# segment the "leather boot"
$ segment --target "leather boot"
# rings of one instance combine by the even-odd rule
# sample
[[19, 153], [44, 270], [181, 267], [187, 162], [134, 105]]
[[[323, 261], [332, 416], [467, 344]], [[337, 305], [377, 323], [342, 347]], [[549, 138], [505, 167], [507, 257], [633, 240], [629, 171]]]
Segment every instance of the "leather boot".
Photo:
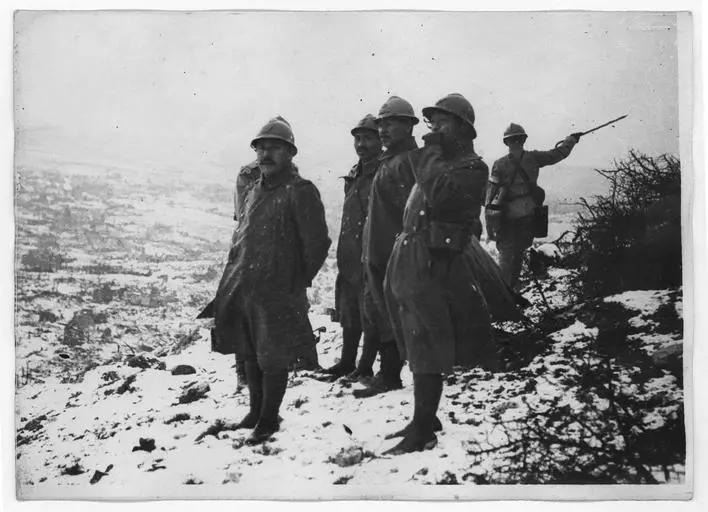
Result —
[[248, 387], [249, 395], [249, 413], [237, 424], [235, 428], [254, 428], [258, 421], [262, 405], [263, 393], [263, 374], [256, 360], [248, 360], [243, 362], [245, 376]]
[[353, 327], [343, 326], [343, 343], [340, 361], [332, 367], [323, 370], [323, 373], [330, 375], [335, 380], [350, 373], [355, 369], [356, 357], [361, 331]]
[[278, 372], [263, 372], [263, 397], [261, 409], [257, 424], [250, 437], [246, 440], [246, 444], [251, 445], [259, 444], [268, 440], [273, 434], [279, 430], [279, 419], [278, 412], [283, 399], [287, 384], [288, 375], [287, 371], [282, 371]]
[[[393, 439], [398, 437], [402, 437], [406, 436], [413, 427], [413, 420], [411, 420], [404, 428], [391, 434], [387, 434], [383, 439]], [[433, 421], [433, 431], [437, 432], [442, 430], [442, 424], [440, 420], [436, 415]]]
[[381, 367], [380, 372], [373, 378], [371, 384], [362, 389], [354, 390], [353, 395], [357, 398], [364, 398], [373, 396], [393, 390], [402, 388], [402, 383], [400, 378], [400, 374], [402, 367], [402, 363], [395, 341], [380, 343]]
[[438, 374], [414, 374], [414, 394], [415, 400], [413, 421], [408, 431], [397, 445], [383, 453], [387, 455], [398, 455], [431, 448], [437, 444], [437, 438], [434, 432], [434, 422], [442, 391], [442, 376]]

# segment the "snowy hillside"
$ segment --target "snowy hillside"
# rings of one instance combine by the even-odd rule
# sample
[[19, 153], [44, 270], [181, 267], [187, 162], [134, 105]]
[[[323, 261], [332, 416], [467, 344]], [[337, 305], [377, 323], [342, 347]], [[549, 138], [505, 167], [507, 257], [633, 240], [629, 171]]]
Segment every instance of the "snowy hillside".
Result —
[[[683, 431], [682, 352], [682, 302], [680, 290], [635, 291], [570, 305], [568, 287], [574, 276], [571, 269], [552, 268], [539, 286], [554, 313], [547, 314], [537, 287], [529, 284], [524, 293], [534, 304], [526, 312], [536, 325], [513, 324], [496, 327], [505, 371], [460, 370], [447, 377], [439, 413], [444, 427], [434, 450], [389, 458], [380, 454], [396, 442], [383, 439], [411, 419], [413, 398], [410, 372], [404, 369], [404, 389], [368, 399], [354, 399], [351, 384], [316, 380], [311, 372], [292, 373], [281, 412], [282, 428], [270, 442], [253, 448], [242, 443], [248, 432], [228, 429], [247, 412], [247, 392], [237, 390], [233, 357], [209, 352], [209, 323], [193, 319], [210, 298], [220, 276], [232, 228], [230, 186], [195, 180], [158, 181], [138, 174], [60, 167], [19, 170], [17, 196], [16, 366], [17, 486], [21, 498], [84, 497], [378, 497], [403, 496], [391, 489], [408, 488], [407, 497], [430, 495], [421, 484], [462, 484], [446, 496], [473, 497], [477, 486], [492, 483], [681, 483], [684, 477], [683, 455], [674, 453]], [[309, 292], [313, 328], [324, 327], [318, 346], [321, 365], [331, 365], [339, 354], [342, 330], [324, 314], [333, 303], [335, 261], [330, 257]], [[647, 442], [655, 459], [634, 460], [632, 454], [647, 453]]]

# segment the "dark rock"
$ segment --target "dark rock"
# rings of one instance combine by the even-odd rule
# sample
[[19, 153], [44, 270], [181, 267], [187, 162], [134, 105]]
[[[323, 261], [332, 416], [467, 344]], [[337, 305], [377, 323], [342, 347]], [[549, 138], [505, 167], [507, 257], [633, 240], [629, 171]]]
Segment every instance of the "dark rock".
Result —
[[210, 386], [206, 383], [200, 383], [200, 384], [188, 386], [183, 392], [178, 401], [180, 404], [184, 404], [193, 402], [205, 397], [210, 390]]
[[166, 366], [164, 362], [152, 357], [141, 355], [136, 355], [128, 358], [126, 364], [131, 367], [135, 367], [139, 368], [144, 369], [152, 368], [160, 370], [164, 370]]
[[76, 476], [85, 473], [85, 471], [78, 461], [72, 465], [68, 467], [64, 467], [60, 470], [62, 475]]
[[50, 311], [42, 310], [40, 311], [39, 312], [39, 322], [56, 322], [59, 318], [57, 315]]
[[119, 379], [119, 376], [116, 371], [109, 371], [105, 372], [101, 375], [101, 379], [108, 382], [108, 381], [113, 382]]
[[355, 465], [361, 462], [364, 457], [364, 450], [359, 446], [349, 446], [341, 449], [339, 453], [334, 457], [329, 459], [329, 462], [333, 462], [340, 467], [346, 467]]
[[118, 394], [122, 394], [126, 392], [126, 391], [131, 392], [135, 391], [135, 389], [132, 385], [136, 379], [136, 375], [131, 375], [125, 379], [125, 381], [114, 391]]
[[441, 485], [459, 485], [458, 479], [455, 474], [448, 471], [445, 471], [441, 478], [435, 483]]
[[152, 438], [139, 438], [139, 445], [132, 448], [132, 452], [141, 451], [152, 452], [156, 448], [155, 444], [155, 440]]
[[185, 421], [190, 419], [190, 414], [186, 413], [179, 413], [164, 422], [166, 424], [172, 424], [170, 423]]
[[103, 476], [107, 475], [107, 473], [99, 470], [95, 470], [93, 475], [91, 479], [90, 480], [90, 484], [92, 485], [100, 481]]
[[222, 419], [218, 419], [204, 431], [195, 438], [195, 442], [200, 442], [205, 436], [211, 435], [218, 438], [218, 434], [224, 431], [232, 431], [237, 429], [237, 423], [230, 422], [226, 422]]
[[26, 423], [22, 428], [22, 430], [31, 431], [33, 432], [43, 428], [42, 422], [47, 420], [47, 415], [43, 414]]
[[195, 374], [196, 370], [193, 366], [182, 364], [175, 366], [171, 371], [171, 375], [184, 375]]

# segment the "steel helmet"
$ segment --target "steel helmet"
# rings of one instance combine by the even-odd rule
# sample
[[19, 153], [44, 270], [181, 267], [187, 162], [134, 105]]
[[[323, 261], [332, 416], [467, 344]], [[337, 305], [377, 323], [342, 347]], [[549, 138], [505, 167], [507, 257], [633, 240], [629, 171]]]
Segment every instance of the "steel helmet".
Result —
[[287, 120], [280, 116], [276, 116], [268, 121], [261, 129], [256, 136], [251, 142], [251, 147], [255, 149], [256, 143], [260, 140], [271, 139], [284, 141], [290, 145], [297, 154], [297, 148], [295, 144], [294, 136], [290, 125]]
[[503, 137], [503, 141], [509, 138], [519, 136], [527, 137], [527, 134], [522, 126], [514, 123], [512, 123], [505, 129]]
[[414, 125], [419, 123], [419, 119], [414, 114], [413, 106], [405, 100], [397, 96], [391, 96], [381, 107], [378, 113], [377, 121], [387, 118], [393, 118], [398, 117], [410, 119]]
[[358, 131], [367, 130], [376, 132], [378, 135], [378, 131], [376, 123], [376, 118], [371, 114], [367, 114], [364, 118], [359, 121], [355, 127], [351, 131], [352, 136]]
[[476, 138], [476, 131], [474, 127], [475, 115], [473, 107], [465, 97], [458, 93], [452, 93], [445, 96], [436, 102], [435, 106], [425, 107], [422, 112], [425, 117], [429, 119], [435, 111], [441, 111], [456, 116], [471, 127], [474, 133], [473, 138]]

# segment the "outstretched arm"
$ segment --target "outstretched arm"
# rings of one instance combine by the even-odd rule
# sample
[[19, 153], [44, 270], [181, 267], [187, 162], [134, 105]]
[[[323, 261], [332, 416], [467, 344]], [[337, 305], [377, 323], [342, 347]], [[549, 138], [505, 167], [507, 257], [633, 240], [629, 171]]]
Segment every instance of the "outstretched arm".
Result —
[[548, 151], [536, 151], [532, 152], [536, 160], [539, 167], [542, 167], [555, 164], [568, 157], [577, 142], [575, 135], [570, 135], [557, 147]]

